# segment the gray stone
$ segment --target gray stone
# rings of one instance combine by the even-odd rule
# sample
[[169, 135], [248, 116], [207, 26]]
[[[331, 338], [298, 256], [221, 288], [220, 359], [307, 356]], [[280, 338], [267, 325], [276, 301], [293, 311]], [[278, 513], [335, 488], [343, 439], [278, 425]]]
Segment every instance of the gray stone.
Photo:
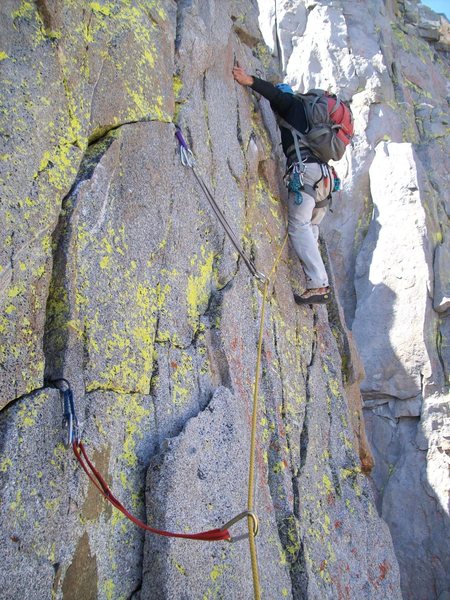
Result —
[[450, 271], [450, 248], [448, 243], [444, 242], [436, 248], [434, 263], [434, 272], [435, 276], [434, 289], [433, 306], [436, 311], [442, 313], [446, 311], [450, 306], [450, 279], [449, 275]]
[[427, 6], [419, 4], [418, 9], [418, 34], [428, 40], [437, 41], [440, 39], [441, 35], [440, 31], [441, 25], [441, 20], [438, 14], [436, 13]]
[[[347, 186], [326, 230], [331, 259], [349, 323], [363, 323], [354, 287], [355, 262], [370, 224], [372, 228], [357, 266], [359, 299], [372, 303], [364, 282], [369, 255], [388, 256], [393, 247], [380, 249], [373, 233], [369, 170], [377, 146], [387, 141], [417, 144], [412, 162], [400, 162], [419, 191], [405, 187], [398, 196], [420, 221], [424, 256], [431, 257], [439, 241], [437, 223], [443, 222], [442, 239], [448, 239], [445, 223], [447, 172], [445, 57], [435, 58], [436, 48], [405, 27], [391, 3], [293, 1], [265, 5], [280, 71], [259, 36], [256, 2], [167, 0], [142, 3], [1, 3], [3, 134], [0, 299], [2, 442], [2, 589], [6, 597], [94, 598], [203, 596], [252, 597], [247, 542], [229, 546], [146, 538], [105, 504], [61, 444], [61, 408], [58, 393], [43, 384], [44, 378], [65, 376], [71, 380], [86, 447], [118, 497], [138, 516], [159, 525], [200, 528], [218, 525], [245, 507], [249, 425], [262, 294], [215, 219], [191, 171], [180, 167], [172, 121], [179, 122], [198, 160], [198, 168], [242, 243], [262, 271], [269, 274], [286, 232], [278, 137], [270, 107], [233, 81], [231, 71], [235, 58], [251, 71], [280, 80], [285, 73], [296, 87], [331, 87], [353, 103], [356, 131], [354, 152], [348, 152], [338, 169]], [[368, 455], [361, 418], [359, 382], [363, 373], [337, 303], [329, 307], [297, 308], [291, 293], [305, 284], [302, 268], [286, 248], [270, 287], [266, 309], [258, 422], [256, 510], [262, 525], [257, 540], [263, 589], [267, 598], [400, 598], [399, 574], [389, 530], [374, 508], [373, 495], [359, 463]], [[449, 489], [443, 475], [448, 455], [448, 416], [440, 387], [445, 344], [436, 350], [438, 323], [445, 338], [446, 324], [431, 308], [432, 263], [416, 261], [422, 311], [411, 329], [416, 335], [422, 326], [416, 359], [381, 361], [387, 381], [375, 381], [373, 363], [366, 364], [373, 408], [368, 420], [379, 469], [374, 476], [378, 504], [396, 534], [395, 522], [403, 528], [395, 544], [408, 580], [406, 592], [446, 594], [445, 510], [439, 509]], [[440, 563], [424, 574], [415, 561], [429, 562], [437, 555]], [[392, 188], [380, 186], [374, 200], [389, 214], [381, 197]], [[403, 516], [421, 506], [413, 528]], [[359, 345], [376, 332], [360, 326]], [[391, 332], [396, 348], [406, 346], [394, 326]], [[412, 387], [393, 397], [403, 376]], [[385, 348], [390, 334], [382, 333], [379, 348]], [[392, 462], [399, 474], [388, 478]], [[145, 472], [148, 484], [144, 507]]]
[[[128, 597], [140, 582], [140, 568], [136, 558], [142, 551], [142, 533], [113, 515], [113, 508], [104, 501], [77, 465], [71, 449], [63, 446], [61, 402], [58, 391], [48, 388], [20, 400], [3, 411], [0, 416], [2, 447], [1, 461], [2, 517], [1, 559], [4, 566], [0, 578], [3, 598], [10, 600], [29, 596], [32, 589], [33, 598], [45, 600], [55, 590], [58, 596], [95, 598], [107, 596], [106, 589], [112, 589]], [[124, 395], [120, 398], [112, 394], [91, 394], [86, 397], [75, 396], [81, 431], [89, 455], [121, 500], [133, 509], [138, 517], [143, 517], [143, 505], [138, 499], [143, 490], [144, 473], [143, 468], [151, 451], [152, 439], [151, 424], [153, 420], [150, 398]], [[111, 559], [120, 568], [111, 570]]]
[[[423, 338], [423, 324], [428, 314], [428, 295], [431, 257], [426, 255], [422, 240], [426, 217], [420, 198], [412, 148], [406, 144], [381, 143], [377, 148], [377, 153], [370, 170], [371, 191], [374, 204], [374, 217], [357, 262], [356, 275], [356, 286], [358, 302], [353, 331], [365, 365], [366, 378], [361, 387], [365, 394], [385, 394], [393, 397], [406, 399], [417, 395], [421, 390], [421, 374], [431, 376], [431, 367], [425, 342]], [[417, 287], [423, 290], [421, 297], [416, 294]], [[399, 229], [398, 222], [400, 214], [403, 226]]]
[[[149, 467], [147, 481], [147, 499], [148, 521], [169, 530], [198, 532], [218, 527], [245, 510], [248, 467], [249, 430], [239, 404], [226, 388], [218, 388], [205, 410], [189, 422], [178, 437], [165, 443], [161, 454], [153, 458]], [[140, 598], [199, 598], [217, 594], [224, 598], [251, 598], [253, 593], [248, 561], [248, 542], [244, 540], [231, 544], [226, 542], [212, 543], [167, 539], [147, 535], [143, 568], [144, 576]], [[278, 533], [269, 493], [259, 475], [257, 483], [256, 501], [261, 518], [260, 533], [257, 538], [259, 561], [264, 567], [260, 572], [262, 595], [269, 597], [283, 597], [283, 590], [290, 590], [291, 584], [287, 564], [280, 561]], [[233, 538], [248, 532], [245, 519], [229, 530]]]
[[[343, 91], [351, 97], [355, 123], [354, 148], [337, 167], [345, 188], [334, 201], [333, 214], [328, 216], [323, 225], [335, 275], [335, 285], [361, 353], [367, 378], [363, 386], [366, 413], [376, 462], [377, 500], [380, 509], [392, 465], [402, 463], [402, 475], [389, 483], [390, 507], [384, 514], [396, 536], [401, 507], [410, 494], [421, 511], [415, 511], [416, 528], [402, 522], [401, 544], [396, 543], [401, 563], [405, 597], [418, 599], [447, 593], [450, 583], [438, 566], [426, 575], [421, 566], [437, 560], [448, 565], [448, 552], [441, 543], [448, 520], [441, 509], [435, 519], [436, 505], [443, 507], [449, 474], [445, 465], [445, 420], [427, 411], [429, 399], [445, 397], [445, 384], [448, 380], [448, 320], [445, 297], [448, 278], [445, 259], [448, 224], [449, 155], [447, 85], [448, 57], [445, 53], [449, 36], [448, 20], [427, 9], [418, 2], [344, 2], [342, 8], [334, 3], [308, 2], [261, 2], [262, 31], [287, 74], [288, 81], [301, 89], [314, 85]], [[379, 162], [382, 144], [415, 144], [405, 164], [397, 154], [390, 165]], [[415, 469], [413, 456], [429, 469], [430, 483], [411, 490], [407, 469]], [[433, 532], [417, 571], [411, 548], [421, 545], [423, 531]], [[286, 37], [279, 24], [284, 10], [291, 15], [297, 10], [300, 17], [292, 22], [292, 40]], [[414, 454], [409, 454], [415, 427], [417, 431]], [[432, 310], [431, 297], [435, 308], [443, 307], [439, 316]], [[302, 7], [308, 9], [305, 25]], [[408, 213], [415, 222], [408, 223]]]
[[106, 6], [93, 2], [86, 11], [82, 3], [75, 2], [67, 12], [57, 7], [49, 8], [45, 2], [35, 5], [7, 1], [1, 5], [2, 31], [2, 104], [5, 108], [0, 126], [4, 142], [0, 171], [3, 207], [0, 218], [1, 251], [0, 288], [2, 342], [0, 356], [4, 368], [0, 374], [1, 406], [41, 386], [44, 373], [43, 322], [52, 266], [52, 237], [58, 221], [62, 201], [72, 186], [89, 140], [96, 139], [109, 129], [123, 123], [142, 119], [170, 121], [173, 113], [172, 73], [173, 56], [171, 42], [174, 36], [174, 4], [168, 1], [165, 7], [149, 6], [148, 11], [116, 3]]

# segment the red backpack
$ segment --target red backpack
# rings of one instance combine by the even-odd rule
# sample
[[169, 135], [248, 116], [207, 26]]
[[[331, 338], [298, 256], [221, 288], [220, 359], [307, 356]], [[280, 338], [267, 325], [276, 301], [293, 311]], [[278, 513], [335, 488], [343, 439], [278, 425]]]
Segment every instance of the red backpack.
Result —
[[352, 113], [349, 107], [335, 95], [321, 89], [313, 89], [304, 94], [295, 93], [303, 102], [309, 127], [307, 133], [301, 133], [281, 118], [280, 124], [292, 132], [297, 149], [299, 141], [301, 146], [306, 147], [320, 160], [325, 163], [331, 160], [339, 161], [345, 153], [346, 146], [351, 142], [354, 130]]

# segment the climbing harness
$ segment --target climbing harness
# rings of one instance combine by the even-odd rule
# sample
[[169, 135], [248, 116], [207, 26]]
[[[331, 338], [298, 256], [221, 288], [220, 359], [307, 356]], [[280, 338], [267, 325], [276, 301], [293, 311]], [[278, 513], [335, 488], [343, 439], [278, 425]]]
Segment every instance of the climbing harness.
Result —
[[236, 235], [226, 219], [224, 214], [215, 201], [214, 197], [201, 176], [198, 173], [195, 167], [195, 158], [192, 152], [189, 148], [183, 136], [180, 128], [176, 126], [175, 135], [179, 143], [180, 151], [180, 158], [182, 165], [191, 169], [196, 179], [216, 216], [227, 234], [231, 242], [253, 276], [262, 283], [266, 282], [266, 277], [263, 273], [259, 272], [251, 258], [244, 252]]
[[330, 176], [328, 164], [318, 163], [321, 168], [321, 177], [312, 185], [304, 182], [304, 176], [307, 169], [307, 164], [300, 159], [300, 161], [295, 161], [288, 167], [284, 176], [284, 180], [289, 192], [295, 193], [294, 202], [297, 205], [301, 205], [303, 201], [302, 191], [304, 192], [312, 197], [315, 202], [315, 208], [322, 208], [330, 204], [331, 196], [331, 188], [329, 195], [323, 200], [318, 202], [316, 201], [318, 184], [324, 179], [327, 186]]

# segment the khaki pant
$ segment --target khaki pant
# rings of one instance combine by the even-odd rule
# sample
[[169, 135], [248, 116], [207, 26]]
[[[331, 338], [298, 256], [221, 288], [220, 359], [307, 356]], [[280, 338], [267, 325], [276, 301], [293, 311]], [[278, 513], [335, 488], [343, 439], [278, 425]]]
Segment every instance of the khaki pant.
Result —
[[[301, 194], [303, 199], [300, 205], [295, 204], [296, 194], [289, 191], [288, 198], [288, 230], [291, 242], [298, 256], [303, 264], [307, 280], [307, 289], [325, 287], [329, 285], [328, 278], [318, 245], [319, 226], [329, 207], [315, 208], [315, 201], [313, 197], [302, 190]], [[307, 163], [304, 175], [304, 183], [314, 186], [321, 177], [322, 173], [320, 165], [316, 163]], [[317, 203], [325, 199], [328, 195], [333, 184], [332, 178], [328, 178], [326, 182], [323, 178], [317, 186]]]

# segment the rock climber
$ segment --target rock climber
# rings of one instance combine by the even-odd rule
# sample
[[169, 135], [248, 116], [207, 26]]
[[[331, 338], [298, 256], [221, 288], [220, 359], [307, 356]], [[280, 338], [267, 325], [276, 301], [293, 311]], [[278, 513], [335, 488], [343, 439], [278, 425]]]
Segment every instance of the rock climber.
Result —
[[[297, 304], [327, 303], [331, 296], [327, 273], [318, 247], [319, 225], [327, 212], [326, 204], [334, 183], [331, 170], [327, 169], [328, 174], [324, 175], [323, 164], [304, 144], [300, 149], [302, 162], [302, 184], [295, 189], [293, 177], [298, 170], [298, 161], [291, 131], [280, 123], [282, 146], [287, 159], [288, 199], [288, 230], [291, 242], [304, 267], [307, 283], [307, 290], [301, 295], [293, 294]], [[293, 90], [286, 84], [274, 85], [255, 76], [248, 75], [244, 69], [237, 64], [232, 71], [234, 79], [242, 86], [248, 86], [269, 100], [272, 110], [287, 123], [302, 133], [308, 131], [308, 123], [302, 100], [294, 95]]]

